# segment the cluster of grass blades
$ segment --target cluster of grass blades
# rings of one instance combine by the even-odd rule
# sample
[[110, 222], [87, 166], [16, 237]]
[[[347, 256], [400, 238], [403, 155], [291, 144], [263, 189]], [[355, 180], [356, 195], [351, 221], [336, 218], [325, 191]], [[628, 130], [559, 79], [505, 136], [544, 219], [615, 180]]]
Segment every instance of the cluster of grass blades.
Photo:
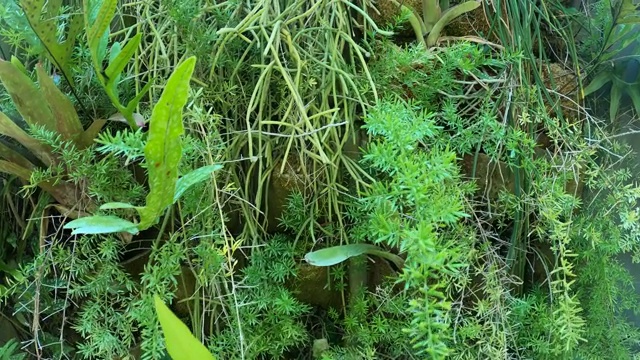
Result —
[[[348, 142], [356, 142], [358, 117], [365, 113], [369, 102], [376, 102], [377, 95], [369, 77], [369, 89], [360, 89], [355, 73], [361, 71], [368, 77], [366, 63], [369, 53], [353, 39], [356, 32], [353, 16], [357, 8], [347, 1], [317, 2], [296, 1], [281, 7], [278, 3], [258, 2], [239, 9], [228, 25], [218, 30], [219, 37], [215, 44], [209, 72], [203, 80], [208, 84], [208, 92], [216, 99], [216, 108], [227, 109], [225, 116], [230, 117], [225, 129], [228, 135], [228, 159], [248, 159], [232, 180], [240, 187], [239, 197], [250, 202], [241, 204], [246, 238], [257, 239], [267, 229], [273, 229], [275, 206], [268, 199], [275, 195], [268, 194], [275, 177], [282, 176], [290, 166], [300, 178], [294, 181], [311, 201], [310, 213], [318, 214], [328, 223], [335, 222], [335, 229], [345, 238], [340, 196], [348, 191], [344, 184], [345, 174], [358, 189], [366, 184], [366, 176], [354, 160], [346, 155], [343, 150]], [[310, 236], [322, 229], [318, 224], [309, 223]], [[230, 88], [235, 95], [231, 98], [223, 96]], [[376, 27], [362, 13], [368, 25]]]

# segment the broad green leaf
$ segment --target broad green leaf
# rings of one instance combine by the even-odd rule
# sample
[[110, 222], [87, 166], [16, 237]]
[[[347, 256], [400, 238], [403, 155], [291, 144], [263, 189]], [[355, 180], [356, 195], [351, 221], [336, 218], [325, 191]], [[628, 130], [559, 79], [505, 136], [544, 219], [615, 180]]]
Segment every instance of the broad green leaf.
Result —
[[182, 120], [183, 109], [188, 99], [190, 80], [195, 66], [196, 58], [190, 57], [176, 68], [167, 83], [158, 102], [154, 107], [149, 124], [148, 140], [145, 149], [145, 159], [147, 165], [150, 191], [146, 199], [145, 207], [138, 210], [140, 215], [140, 229], [145, 229], [157, 223], [159, 216], [172, 204], [178, 175], [177, 171], [182, 155], [182, 136], [184, 132]]
[[75, 141], [84, 131], [74, 106], [68, 97], [60, 91], [54, 83], [52, 78], [44, 71], [42, 65], [38, 64], [36, 68], [40, 88], [50, 108], [54, 118], [57, 129], [57, 133], [61, 135], [66, 140]]
[[136, 224], [124, 219], [114, 216], [109, 216], [97, 215], [95, 216], [85, 217], [74, 220], [64, 225], [64, 229], [73, 229], [72, 234], [104, 234], [121, 232], [125, 232], [136, 235], [139, 231]]
[[0, 60], [0, 80], [11, 97], [17, 109], [24, 119], [30, 125], [40, 125], [50, 131], [56, 131], [57, 129], [54, 117], [43, 93], [28, 76], [23, 73], [16, 67], [11, 62]]
[[106, 203], [100, 206], [100, 209], [104, 210], [115, 209], [133, 209], [137, 207], [128, 203], [116, 202], [109, 202], [111, 203]]
[[17, 141], [26, 148], [41, 161], [48, 166], [52, 164], [54, 160], [49, 148], [44, 145], [29, 135], [4, 114], [0, 112], [0, 134], [10, 137]]
[[[75, 44], [76, 39], [82, 27], [82, 16], [79, 14], [70, 15], [68, 21], [68, 30], [64, 41], [60, 42], [57, 29], [58, 15], [63, 0], [20, 0], [21, 5], [32, 29], [46, 48], [49, 59], [56, 65], [69, 81], [73, 81], [70, 63]], [[47, 14], [48, 18], [42, 19], [43, 12]]]
[[312, 265], [322, 267], [330, 266], [338, 264], [347, 260], [350, 258], [366, 254], [379, 256], [391, 261], [399, 268], [403, 268], [404, 260], [396, 255], [388, 252], [377, 246], [369, 244], [349, 244], [347, 245], [335, 246], [307, 253], [305, 256], [305, 261]]
[[191, 187], [196, 184], [209, 179], [211, 174], [216, 171], [222, 168], [222, 165], [216, 164], [202, 167], [192, 171], [187, 174], [183, 176], [177, 181], [175, 189], [175, 193], [173, 203], [177, 202], [182, 195]]
[[164, 336], [166, 348], [168, 353], [173, 360], [215, 360], [213, 356], [202, 343], [195, 338], [189, 329], [164, 303], [157, 295], [154, 295], [154, 300], [155, 308]]

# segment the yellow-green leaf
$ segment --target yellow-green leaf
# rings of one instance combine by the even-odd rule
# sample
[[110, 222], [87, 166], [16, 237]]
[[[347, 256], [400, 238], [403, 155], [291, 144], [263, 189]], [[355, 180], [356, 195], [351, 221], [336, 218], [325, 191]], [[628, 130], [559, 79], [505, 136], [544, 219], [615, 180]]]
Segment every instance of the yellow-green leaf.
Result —
[[622, 0], [622, 2], [620, 5], [620, 9], [616, 23], [619, 24], [636, 24], [640, 23], [640, 17], [639, 13], [640, 8], [640, 4], [635, 4], [633, 0]]
[[202, 360], [215, 360], [213, 356], [202, 343], [195, 338], [187, 326], [178, 318], [172, 312], [157, 295], [154, 295], [154, 302], [156, 311], [164, 336], [167, 352], [173, 360], [191, 360], [195, 359]]
[[196, 57], [190, 57], [176, 68], [170, 77], [164, 90], [158, 102], [154, 107], [149, 124], [148, 140], [145, 149], [145, 158], [147, 165], [150, 191], [146, 199], [145, 207], [138, 210], [140, 215], [140, 229], [142, 230], [154, 225], [158, 221], [158, 217], [173, 203], [173, 197], [178, 176], [177, 171], [182, 155], [182, 136], [184, 132], [182, 120], [183, 109], [188, 99], [190, 80], [195, 67]]

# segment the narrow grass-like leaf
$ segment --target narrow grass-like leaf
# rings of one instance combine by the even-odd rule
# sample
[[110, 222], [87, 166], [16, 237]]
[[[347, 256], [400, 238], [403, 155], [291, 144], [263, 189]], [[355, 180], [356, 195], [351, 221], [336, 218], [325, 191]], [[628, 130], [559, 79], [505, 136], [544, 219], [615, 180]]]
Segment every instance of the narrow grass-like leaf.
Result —
[[140, 216], [140, 228], [145, 229], [153, 225], [158, 221], [158, 217], [172, 204], [176, 186], [178, 166], [182, 156], [182, 136], [184, 132], [182, 117], [183, 110], [188, 98], [190, 80], [195, 66], [196, 58], [190, 57], [177, 67], [170, 77], [157, 104], [155, 105], [150, 119], [148, 140], [145, 149], [145, 159], [147, 163], [150, 192], [147, 197], [145, 207], [138, 209]]
[[195, 338], [189, 329], [164, 303], [157, 295], [154, 295], [154, 302], [155, 308], [164, 336], [166, 348], [168, 353], [173, 360], [191, 360], [195, 359], [202, 360], [215, 360], [213, 356], [202, 343]]
[[216, 164], [202, 167], [192, 171], [178, 179], [175, 189], [174, 203], [178, 201], [181, 196], [191, 187], [196, 184], [209, 179], [211, 174], [216, 171], [222, 168], [222, 165]]
[[64, 229], [73, 229], [72, 234], [104, 234], [121, 232], [125, 232], [136, 235], [139, 232], [135, 224], [127, 220], [114, 216], [107, 216], [97, 215], [95, 216], [85, 217], [74, 220], [64, 225]]

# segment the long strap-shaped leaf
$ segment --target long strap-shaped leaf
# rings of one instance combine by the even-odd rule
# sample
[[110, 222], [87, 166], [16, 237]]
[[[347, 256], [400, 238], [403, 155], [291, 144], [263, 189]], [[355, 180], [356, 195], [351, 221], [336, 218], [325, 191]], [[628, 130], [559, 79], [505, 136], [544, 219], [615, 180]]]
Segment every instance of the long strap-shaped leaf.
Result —
[[23, 168], [31, 170], [36, 167], [32, 163], [19, 153], [3, 143], [0, 142], [0, 158], [1, 158], [17, 165]]
[[30, 125], [39, 125], [50, 131], [57, 131], [55, 120], [52, 112], [47, 103], [45, 96], [30, 78], [9, 61], [0, 60], [0, 80], [11, 97], [17, 109], [24, 119]]
[[49, 148], [30, 136], [16, 124], [4, 114], [0, 112], [0, 134], [10, 137], [17, 141], [26, 148], [41, 161], [47, 166], [51, 165], [54, 161]]
[[105, 50], [106, 44], [101, 44], [104, 37], [115, 14], [117, 6], [117, 0], [103, 0], [96, 16], [95, 19], [91, 19], [91, 9], [89, 0], [84, 0], [83, 2], [85, 10], [84, 20], [89, 48], [91, 53], [95, 68], [99, 71], [98, 76], [102, 79], [101, 71], [102, 69], [103, 51]]
[[189, 92], [189, 85], [196, 61], [196, 57], [191, 57], [178, 66], [170, 77], [162, 94], [151, 115], [148, 139], [145, 149], [145, 157], [148, 169], [150, 191], [146, 199], [146, 206], [138, 209], [141, 218], [139, 228], [143, 230], [155, 224], [160, 216], [173, 202], [178, 175], [177, 171], [182, 154], [182, 146], [181, 137], [184, 132], [182, 120], [182, 110], [187, 101]]
[[39, 63], [36, 67], [38, 79], [42, 93], [53, 115], [55, 125], [57, 132], [64, 139], [74, 141], [82, 134], [84, 130], [74, 106], [70, 99], [63, 93], [58, 88], [54, 83], [52, 78], [48, 75]]
[[[70, 16], [68, 30], [64, 41], [60, 42], [58, 40], [57, 23], [56, 19], [59, 13], [62, 0], [20, 0], [20, 3], [33, 30], [45, 46], [50, 60], [57, 65], [64, 74], [67, 80], [73, 82], [73, 77], [71, 71], [70, 62], [77, 36], [82, 28], [82, 18], [80, 14], [75, 14]], [[42, 20], [42, 13], [44, 9], [48, 17]]]

